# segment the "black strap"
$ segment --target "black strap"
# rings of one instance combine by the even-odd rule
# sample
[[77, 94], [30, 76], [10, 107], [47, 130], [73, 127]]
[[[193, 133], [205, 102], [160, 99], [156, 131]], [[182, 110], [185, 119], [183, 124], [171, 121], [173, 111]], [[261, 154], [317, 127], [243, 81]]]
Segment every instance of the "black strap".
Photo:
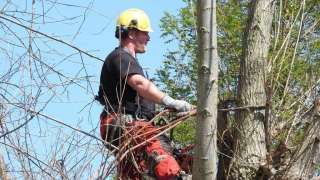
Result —
[[155, 112], [154, 112], [149, 109], [145, 107], [140, 105], [140, 106], [134, 103], [128, 102], [127, 102], [124, 107], [126, 113], [128, 113], [134, 116], [135, 117], [142, 119], [145, 119], [150, 120], [155, 116]]
[[[129, 114], [136, 118], [144, 119], [146, 120], [150, 120], [155, 117], [155, 112], [145, 107], [141, 106], [139, 107], [137, 104], [128, 102], [122, 107], [120, 112], [127, 114]], [[111, 107], [110, 107], [107, 105], [105, 105], [105, 111], [109, 112], [110, 113], [115, 112], [119, 112], [119, 105], [111, 105]]]

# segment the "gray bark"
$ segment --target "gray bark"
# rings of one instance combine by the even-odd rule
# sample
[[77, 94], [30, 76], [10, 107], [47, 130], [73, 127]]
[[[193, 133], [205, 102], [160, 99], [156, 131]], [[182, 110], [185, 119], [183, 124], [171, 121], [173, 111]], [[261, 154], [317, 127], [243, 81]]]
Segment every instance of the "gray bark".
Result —
[[3, 180], [9, 180], [9, 176], [8, 175], [6, 166], [3, 158], [1, 154], [0, 155], [0, 179]]
[[224, 180], [228, 176], [228, 172], [231, 160], [231, 158], [233, 155], [232, 146], [233, 140], [232, 136], [231, 131], [228, 127], [228, 111], [221, 111], [222, 108], [223, 109], [227, 109], [229, 101], [220, 101], [218, 107], [220, 111], [218, 111], [218, 120], [217, 124], [218, 130], [217, 139], [218, 151], [219, 151], [218, 155], [219, 161], [218, 166], [218, 170], [217, 179], [220, 180]]
[[303, 118], [306, 123], [305, 134], [304, 138], [302, 141], [301, 146], [300, 144], [291, 158], [286, 167], [284, 167], [285, 173], [280, 177], [284, 179], [299, 179], [303, 180], [312, 179], [316, 170], [317, 166], [319, 166], [320, 162], [320, 132], [319, 134], [320, 126], [320, 98], [316, 98], [313, 109]]
[[265, 79], [265, 75], [267, 62], [267, 58], [270, 42], [270, 35], [273, 16], [273, 0], [253, 0], [251, 4], [244, 42], [242, 58], [240, 64], [240, 75], [238, 91], [238, 105], [241, 107], [251, 107], [249, 108], [238, 111], [236, 123], [237, 123], [235, 138], [234, 149], [235, 152], [233, 160], [232, 173], [233, 178], [240, 179], [252, 179], [257, 176], [257, 172], [260, 166], [264, 165], [266, 162], [266, 157], [267, 153], [266, 146], [265, 117], [265, 109], [263, 108], [266, 104]]
[[203, 0], [198, 2], [198, 45], [199, 49], [198, 58], [198, 107], [196, 141], [193, 169], [193, 179], [210, 180], [216, 179], [217, 169], [217, 127], [216, 123], [217, 119], [218, 89], [218, 56], [217, 52], [216, 21], [216, 4], [215, 0]]
[[[7, 171], [7, 169], [5, 163], [5, 162], [2, 155], [0, 153], [0, 179], [3, 180], [8, 180], [9, 178]], [[5, 110], [4, 106], [2, 102], [2, 100], [0, 97], [0, 134], [2, 133], [4, 125], [5, 121], [4, 123], [5, 117]]]

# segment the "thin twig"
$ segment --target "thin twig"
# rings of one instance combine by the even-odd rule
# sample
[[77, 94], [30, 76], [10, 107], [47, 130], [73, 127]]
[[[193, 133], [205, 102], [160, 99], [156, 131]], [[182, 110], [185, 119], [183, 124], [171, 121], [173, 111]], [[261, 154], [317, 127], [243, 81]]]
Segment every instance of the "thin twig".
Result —
[[84, 51], [77, 47], [64, 41], [48, 35], [39, 31], [35, 30], [20, 23], [14, 21], [5, 17], [3, 17], [0, 13], [0, 18], [4, 20], [8, 21], [16, 25], [31, 31], [33, 32], [41, 35], [48, 38], [61, 43], [66, 45], [86, 55], [87, 55], [87, 56], [100, 61], [103, 62], [104, 62], [104, 60], [93, 55], [88, 53], [89, 52]]

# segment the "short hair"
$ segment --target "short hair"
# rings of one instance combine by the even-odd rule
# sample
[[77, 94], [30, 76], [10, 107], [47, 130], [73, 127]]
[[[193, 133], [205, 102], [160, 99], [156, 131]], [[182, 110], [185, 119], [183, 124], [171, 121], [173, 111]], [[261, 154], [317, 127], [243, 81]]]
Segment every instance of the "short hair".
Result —
[[128, 31], [129, 29], [123, 26], [116, 26], [115, 35], [115, 36], [118, 40], [121, 36], [121, 39], [126, 38], [128, 35]]

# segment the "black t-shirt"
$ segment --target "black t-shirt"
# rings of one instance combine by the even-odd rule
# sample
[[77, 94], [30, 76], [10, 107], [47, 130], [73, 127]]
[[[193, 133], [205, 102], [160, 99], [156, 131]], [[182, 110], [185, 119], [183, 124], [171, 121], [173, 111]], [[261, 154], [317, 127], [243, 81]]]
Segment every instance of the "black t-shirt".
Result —
[[144, 99], [140, 96], [138, 96], [137, 92], [127, 84], [127, 77], [134, 74], [139, 74], [144, 76], [143, 70], [136, 59], [130, 54], [122, 48], [115, 48], [107, 57], [104, 63], [101, 71], [99, 91], [99, 101], [101, 104], [106, 106], [107, 111], [112, 112], [117, 112], [119, 109], [119, 102], [121, 102], [121, 111], [129, 114], [136, 115], [140, 118], [144, 118], [151, 119], [153, 115], [155, 105], [151, 102]]

